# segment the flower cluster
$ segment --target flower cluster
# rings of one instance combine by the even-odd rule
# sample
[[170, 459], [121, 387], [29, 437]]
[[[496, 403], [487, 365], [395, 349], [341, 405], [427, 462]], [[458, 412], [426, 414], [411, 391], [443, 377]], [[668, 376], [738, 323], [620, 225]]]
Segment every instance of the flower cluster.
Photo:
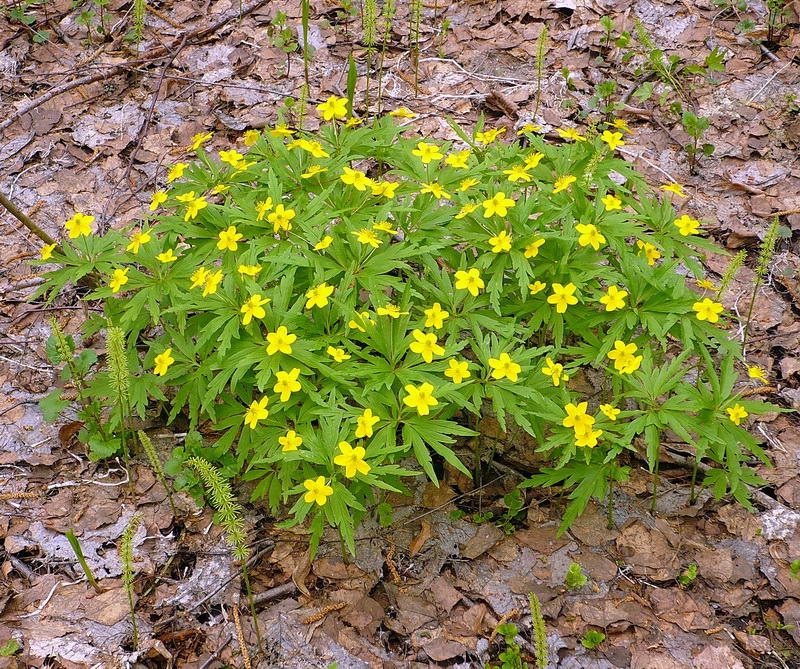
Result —
[[[447, 143], [417, 136], [394, 120], [414, 116], [404, 108], [368, 122], [348, 116], [346, 100], [333, 96], [317, 107], [324, 125], [316, 134], [286, 125], [244, 133], [244, 150], [207, 151], [211, 133], [200, 133], [186, 150], [196, 156], [172, 166], [141, 222], [130, 230], [95, 236], [91, 217], [78, 212], [65, 223], [68, 243], [42, 248], [42, 261], [62, 265], [48, 274], [42, 293], [91, 272], [107, 276], [106, 284], [89, 297], [105, 299], [106, 319], [122, 327], [149, 352], [138, 358], [135, 411], [144, 416], [149, 397], [169, 402], [171, 419], [183, 412], [193, 431], [207, 419], [220, 437], [206, 449], [198, 438], [176, 455], [176, 460], [198, 454], [256, 482], [254, 497], [265, 496], [274, 510], [290, 499], [293, 523], [309, 518], [317, 541], [325, 522], [337, 527], [352, 549], [354, 524], [385, 491], [403, 491], [401, 460], [412, 455], [426, 475], [437, 482], [434, 457], [470, 474], [453, 449], [457, 437], [474, 434], [461, 417], [491, 410], [505, 430], [508, 415], [554, 457], [555, 471], [575, 471], [585, 465], [606, 478], [622, 477], [622, 454], [668, 427], [705, 453], [730, 477], [723, 444], [732, 440], [752, 446], [740, 424], [760, 407], [735, 395], [732, 373], [720, 380], [711, 356], [720, 348], [731, 365], [737, 353], [726, 331], [726, 314], [696, 256], [712, 244], [702, 237], [702, 223], [684, 214], [677, 216], [669, 197], [686, 197], [680, 185], [668, 183], [658, 197], [637, 172], [614, 154], [630, 129], [618, 123], [592, 134], [559, 128], [563, 142], [550, 143], [527, 125], [513, 143], [505, 143], [502, 130], [480, 128]], [[676, 269], [681, 264], [713, 293], [701, 295]], [[601, 398], [584, 398], [589, 372]], [[700, 428], [713, 415], [721, 429]]]

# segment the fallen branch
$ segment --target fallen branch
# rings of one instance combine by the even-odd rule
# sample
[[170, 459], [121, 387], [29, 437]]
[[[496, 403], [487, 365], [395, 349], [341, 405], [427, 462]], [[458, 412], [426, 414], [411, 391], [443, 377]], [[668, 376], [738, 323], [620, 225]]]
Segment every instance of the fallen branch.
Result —
[[28, 102], [6, 119], [0, 123], [0, 131], [4, 130], [23, 116], [57, 96], [81, 86], [105, 79], [120, 73], [126, 68], [147, 61], [160, 58], [172, 52], [182, 43], [188, 44], [218, 30], [234, 19], [246, 16], [267, 3], [269, 0], [257, 0], [239, 10], [231, 11], [225, 14], [217, 21], [208, 26], [188, 31], [179, 36], [169, 44], [154, 49], [144, 54], [139, 58], [114, 65], [110, 65], [108, 70], [90, 75], [56, 86], [46, 93]]

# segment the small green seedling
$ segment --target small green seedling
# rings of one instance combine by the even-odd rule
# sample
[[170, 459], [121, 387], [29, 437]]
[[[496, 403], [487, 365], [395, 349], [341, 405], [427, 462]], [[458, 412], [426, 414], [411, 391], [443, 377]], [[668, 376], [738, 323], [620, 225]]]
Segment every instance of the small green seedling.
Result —
[[692, 563], [678, 576], [677, 581], [682, 588], [687, 588], [696, 580], [698, 573], [698, 568], [696, 563]]
[[0, 657], [9, 657], [15, 655], [20, 649], [20, 644], [16, 639], [10, 638], [4, 645], [0, 646]]
[[588, 577], [583, 573], [580, 563], [573, 562], [568, 569], [564, 582], [567, 588], [571, 590], [577, 590], [585, 586], [588, 581]]
[[800, 558], [790, 563], [790, 577], [797, 580], [800, 580]]
[[590, 650], [601, 644], [606, 639], [606, 635], [604, 633], [594, 630], [588, 630], [580, 640], [581, 644], [586, 648]]
[[105, 592], [105, 589], [99, 585], [94, 575], [85, 558], [79, 541], [72, 530], [66, 531], [66, 536], [87, 579], [90, 584], [98, 594]]

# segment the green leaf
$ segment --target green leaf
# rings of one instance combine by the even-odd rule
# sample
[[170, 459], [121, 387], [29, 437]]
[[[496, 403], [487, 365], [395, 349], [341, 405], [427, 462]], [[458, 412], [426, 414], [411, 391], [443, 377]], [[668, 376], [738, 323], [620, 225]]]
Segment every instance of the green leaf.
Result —
[[67, 400], [61, 399], [62, 389], [55, 389], [44, 398], [39, 401], [38, 405], [43, 414], [45, 421], [49, 422], [53, 422], [57, 420], [61, 412], [72, 403]]

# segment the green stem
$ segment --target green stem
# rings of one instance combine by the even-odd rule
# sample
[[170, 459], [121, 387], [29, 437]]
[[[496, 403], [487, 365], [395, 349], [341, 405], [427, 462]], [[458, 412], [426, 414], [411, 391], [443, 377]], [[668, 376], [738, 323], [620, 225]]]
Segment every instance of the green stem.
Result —
[[652, 496], [651, 507], [650, 509], [651, 513], [655, 513], [656, 509], [657, 499], [657, 489], [659, 478], [660, 450], [660, 443], [659, 448], [656, 454], [656, 461], [654, 466], [652, 482]]
[[253, 621], [254, 629], [256, 634], [257, 642], [262, 653], [264, 653], [263, 641], [261, 636], [260, 629], [257, 618], [254, 599], [250, 583], [249, 576], [246, 565], [246, 562], [241, 562], [242, 574], [249, 606], [251, 616]]

